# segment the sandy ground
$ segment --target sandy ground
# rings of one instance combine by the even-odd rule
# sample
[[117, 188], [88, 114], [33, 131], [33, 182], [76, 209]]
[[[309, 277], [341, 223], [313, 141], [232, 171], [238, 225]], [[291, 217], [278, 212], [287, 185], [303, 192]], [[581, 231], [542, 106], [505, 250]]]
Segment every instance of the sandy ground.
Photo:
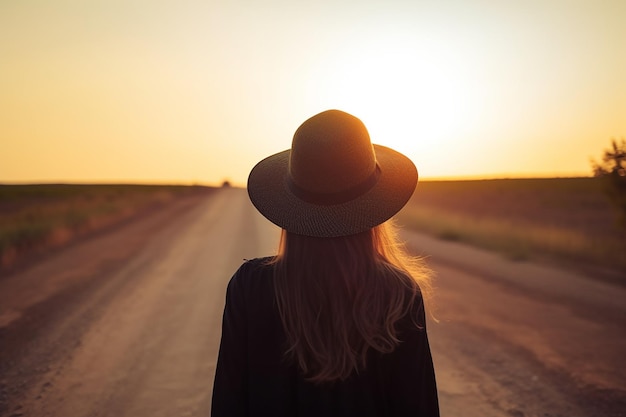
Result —
[[[208, 416], [226, 283], [243, 259], [271, 254], [278, 241], [278, 230], [255, 212], [242, 189], [223, 189], [202, 199], [177, 203], [126, 226], [77, 244], [20, 272], [0, 280], [0, 416]], [[405, 232], [404, 237], [416, 253], [428, 256], [428, 262], [437, 274], [437, 294], [434, 311], [439, 321], [428, 323], [439, 386], [442, 416], [626, 416], [626, 359], [626, 290], [567, 272], [531, 264], [510, 262], [490, 253]]]
[[462, 245], [442, 241], [412, 233], [404, 233], [405, 238], [415, 252], [424, 256], [437, 275], [436, 284], [437, 288], [433, 311], [439, 322], [430, 324], [429, 331], [438, 379], [442, 414], [448, 416], [626, 416], [626, 358], [626, 290], [589, 277], [545, 266], [509, 261], [498, 255]]

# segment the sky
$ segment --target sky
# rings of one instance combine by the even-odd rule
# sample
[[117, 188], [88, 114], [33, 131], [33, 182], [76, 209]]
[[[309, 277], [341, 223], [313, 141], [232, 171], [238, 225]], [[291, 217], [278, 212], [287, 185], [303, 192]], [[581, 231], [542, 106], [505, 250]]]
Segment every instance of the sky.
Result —
[[591, 176], [591, 159], [599, 159], [612, 138], [626, 138], [626, 0], [443, 0], [435, 1], [405, 0], [203, 0], [0, 0], [0, 182], [149, 182], [218, 184], [224, 180], [244, 186], [250, 169], [262, 158], [289, 148], [294, 131], [306, 118], [328, 109], [341, 109], [358, 117], [366, 124], [373, 142], [402, 151], [415, 162], [422, 178], [471, 178]]

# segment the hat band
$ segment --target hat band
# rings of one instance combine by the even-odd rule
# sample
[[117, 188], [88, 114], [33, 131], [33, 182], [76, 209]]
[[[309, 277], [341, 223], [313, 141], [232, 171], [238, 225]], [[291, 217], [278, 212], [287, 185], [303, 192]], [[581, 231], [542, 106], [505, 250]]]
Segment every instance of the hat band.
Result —
[[380, 176], [380, 169], [377, 163], [375, 170], [362, 182], [345, 190], [332, 193], [318, 193], [307, 190], [295, 184], [289, 175], [287, 179], [287, 184], [290, 191], [298, 198], [308, 203], [320, 205], [332, 205], [345, 203], [355, 199], [370, 190], [377, 183]]

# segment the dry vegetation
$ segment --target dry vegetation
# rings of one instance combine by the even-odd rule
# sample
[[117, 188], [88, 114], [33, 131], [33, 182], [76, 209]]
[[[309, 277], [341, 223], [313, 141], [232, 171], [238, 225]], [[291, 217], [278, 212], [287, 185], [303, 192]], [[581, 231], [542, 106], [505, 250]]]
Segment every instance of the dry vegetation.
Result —
[[[514, 259], [546, 259], [573, 261], [610, 268], [626, 275], [626, 232], [617, 225], [617, 214], [604, 194], [601, 181], [596, 178], [572, 178], [568, 179], [523, 179], [468, 181], [421, 181], [412, 199], [398, 216], [400, 224], [450, 240], [458, 240], [501, 252]], [[85, 235], [125, 220], [177, 198], [209, 190], [203, 187], [122, 185], [0, 185], [0, 271], [10, 266], [23, 255], [66, 244], [75, 237]]]
[[22, 258], [37, 252], [66, 244], [73, 239], [115, 224], [180, 197], [206, 191], [203, 187], [134, 185], [0, 185], [0, 270], [9, 268]]
[[604, 195], [602, 182], [595, 178], [559, 178], [555, 179], [523, 179], [464, 181], [426, 181], [420, 183], [411, 201], [398, 216], [399, 223], [446, 239], [463, 241], [501, 252], [514, 259], [546, 259], [582, 262], [626, 273], [626, 232], [618, 226], [617, 214]]

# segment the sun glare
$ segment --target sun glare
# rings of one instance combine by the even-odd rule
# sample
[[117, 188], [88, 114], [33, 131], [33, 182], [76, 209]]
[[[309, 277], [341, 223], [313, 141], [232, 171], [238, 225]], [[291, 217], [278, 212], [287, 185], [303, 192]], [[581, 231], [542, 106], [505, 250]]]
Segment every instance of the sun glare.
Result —
[[458, 138], [457, 132], [472, 120], [472, 112], [476, 110], [470, 106], [472, 91], [469, 83], [465, 83], [454, 68], [458, 68], [452, 58], [429, 51], [406, 53], [412, 50], [397, 43], [390, 49], [390, 43], [373, 44], [365, 51], [354, 51], [342, 54], [340, 58], [333, 60], [326, 70], [321, 84], [326, 86], [324, 91], [316, 90], [316, 94], [329, 106], [339, 108], [355, 114], [365, 122], [374, 143], [385, 145], [407, 153], [427, 153]]

